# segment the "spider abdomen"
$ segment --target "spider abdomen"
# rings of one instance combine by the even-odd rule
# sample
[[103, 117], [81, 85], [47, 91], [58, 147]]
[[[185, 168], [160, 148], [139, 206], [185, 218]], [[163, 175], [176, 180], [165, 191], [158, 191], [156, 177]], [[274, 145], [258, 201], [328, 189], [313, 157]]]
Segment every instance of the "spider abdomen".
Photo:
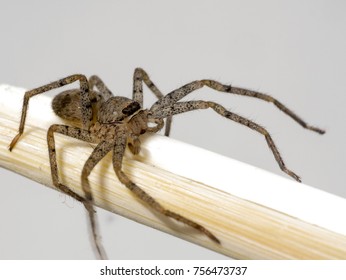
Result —
[[[67, 90], [62, 92], [53, 98], [52, 104], [52, 108], [56, 115], [66, 120], [73, 121], [81, 123], [82, 122], [81, 97], [81, 89], [73, 89]], [[103, 100], [102, 96], [96, 91], [90, 91], [90, 101], [94, 119], [95, 122], [100, 105]]]
[[80, 103], [80, 90], [78, 89], [74, 89], [72, 90], [68, 90], [61, 93], [54, 97], [53, 101], [52, 102], [52, 108], [55, 113], [55, 114], [64, 119], [74, 121], [80, 121], [82, 116], [81, 112]]

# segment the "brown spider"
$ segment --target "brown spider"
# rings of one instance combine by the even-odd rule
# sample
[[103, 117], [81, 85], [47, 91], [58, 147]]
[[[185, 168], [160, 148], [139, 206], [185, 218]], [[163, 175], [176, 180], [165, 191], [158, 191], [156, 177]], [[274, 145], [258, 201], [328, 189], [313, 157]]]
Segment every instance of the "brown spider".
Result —
[[[152, 197], [131, 181], [122, 170], [122, 160], [127, 145], [133, 154], [138, 154], [140, 150], [140, 141], [139, 136], [147, 132], [158, 132], [164, 125], [164, 119], [166, 118], [165, 136], [169, 135], [172, 118], [174, 114], [179, 114], [198, 109], [206, 109], [210, 108], [220, 115], [250, 128], [262, 134], [265, 138], [278, 164], [283, 171], [296, 180], [300, 182], [300, 177], [286, 167], [274, 142], [266, 129], [252, 121], [229, 111], [219, 104], [209, 101], [179, 101], [190, 93], [204, 86], [223, 92], [258, 98], [273, 104], [296, 121], [305, 128], [323, 134], [323, 130], [309, 125], [277, 100], [270, 96], [262, 93], [219, 83], [213, 80], [200, 80], [189, 83], [165, 95], [160, 92], [143, 69], [137, 68], [134, 73], [133, 82], [133, 99], [113, 95], [105, 85], [97, 76], [93, 76], [88, 80], [84, 75], [76, 74], [26, 92], [24, 97], [19, 131], [10, 144], [9, 151], [13, 149], [23, 132], [24, 128], [29, 99], [34, 96], [72, 83], [76, 81], [80, 81], [80, 88], [63, 91], [53, 99], [52, 106], [55, 113], [62, 118], [78, 122], [79, 126], [70, 126], [59, 124], [52, 124], [48, 130], [47, 136], [49, 156], [53, 184], [62, 192], [69, 195], [83, 203], [88, 212], [94, 241], [94, 245], [100, 258], [106, 258], [106, 254], [98, 237], [98, 232], [92, 194], [88, 179], [89, 174], [99, 161], [113, 149], [113, 155], [112, 159], [114, 170], [119, 180], [139, 198], [155, 210], [164, 215], [191, 226], [207, 236], [216, 243], [221, 243], [209, 230], [193, 221], [165, 208]], [[85, 197], [80, 196], [59, 181], [54, 136], [55, 132], [88, 142], [98, 144], [84, 165], [81, 175], [81, 182]], [[143, 81], [158, 99], [149, 109], [143, 109]]]

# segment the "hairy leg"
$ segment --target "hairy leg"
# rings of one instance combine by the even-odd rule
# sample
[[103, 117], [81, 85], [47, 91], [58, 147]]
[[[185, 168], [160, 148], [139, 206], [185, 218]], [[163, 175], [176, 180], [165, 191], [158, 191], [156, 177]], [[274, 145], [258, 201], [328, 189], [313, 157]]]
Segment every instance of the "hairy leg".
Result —
[[[104, 251], [100, 242], [98, 239], [98, 232], [96, 220], [95, 213], [92, 203], [93, 203], [90, 188], [88, 181], [85, 185], [85, 181], [88, 174], [84, 170], [91, 171], [90, 166], [94, 165], [98, 162], [93, 159], [87, 161], [83, 169], [84, 173], [84, 175], [82, 171], [82, 187], [85, 194], [85, 198], [80, 196], [65, 185], [61, 184], [58, 175], [58, 170], [56, 158], [56, 154], [54, 134], [55, 132], [88, 142], [95, 142], [94, 138], [90, 132], [79, 128], [62, 125], [53, 125], [48, 129], [47, 137], [52, 179], [53, 183], [58, 189], [74, 198], [83, 203], [85, 207], [88, 211], [91, 228], [93, 236], [94, 245], [97, 251], [100, 258], [106, 258]], [[96, 147], [93, 154], [97, 154]]]
[[175, 114], [179, 114], [194, 110], [201, 109], [205, 109], [212, 108], [216, 112], [222, 116], [241, 124], [250, 128], [258, 132], [264, 136], [266, 140], [268, 145], [272, 152], [281, 170], [296, 180], [300, 182], [300, 177], [286, 167], [284, 162], [272, 138], [267, 130], [258, 124], [250, 120], [227, 110], [222, 106], [218, 104], [213, 102], [203, 101], [190, 101], [186, 102], [179, 102], [175, 104], [165, 107], [153, 112], [153, 116], [159, 118], [164, 118]]
[[68, 187], [60, 183], [58, 175], [59, 174], [58, 169], [56, 157], [56, 149], [55, 142], [54, 133], [58, 133], [89, 142], [93, 140], [89, 132], [81, 129], [72, 127], [65, 125], [55, 125], [50, 126], [48, 130], [47, 137], [48, 149], [50, 165], [51, 171], [52, 181], [55, 187], [57, 187], [59, 190], [68, 195], [83, 203], [84, 203], [86, 199], [77, 194]]
[[99, 92], [100, 92], [103, 98], [103, 100], [106, 100], [113, 96], [112, 92], [111, 92], [105, 84], [98, 76], [94, 75], [89, 78], [89, 83], [90, 91], [91, 89], [92, 91], [95, 86]]
[[92, 115], [91, 105], [89, 97], [89, 85], [87, 79], [84, 75], [75, 74], [43, 86], [34, 89], [26, 92], [24, 96], [20, 124], [18, 134], [15, 136], [9, 146], [9, 150], [12, 150], [22, 134], [23, 134], [28, 107], [30, 98], [39, 94], [49, 91], [53, 89], [59, 88], [72, 83], [78, 80], [80, 81], [81, 99], [82, 121], [83, 128], [85, 129], [89, 128]]
[[280, 102], [274, 98], [266, 94], [241, 88], [233, 87], [228, 85], [224, 85], [218, 82], [213, 80], [209, 80], [205, 79], [191, 82], [173, 91], [154, 103], [150, 110], [154, 110], [158, 111], [158, 108], [162, 108], [167, 107], [174, 104], [190, 93], [205, 86], [207, 86], [215, 90], [222, 92], [229, 93], [246, 96], [257, 98], [272, 103], [282, 111], [293, 119], [306, 129], [311, 130], [320, 134], [324, 134], [326, 132], [319, 128], [312, 126], [308, 124], [299, 117], [291, 110], [289, 109]]
[[[138, 101], [143, 108], [143, 81], [149, 89], [153, 92], [155, 96], [159, 99], [163, 98], [164, 96], [161, 92], [151, 80], [148, 75], [144, 70], [140, 68], [136, 68], [134, 73], [133, 80], [133, 100]], [[171, 116], [167, 118], [166, 123], [164, 136], [169, 136], [172, 122], [172, 118]]]
[[207, 236], [213, 241], [219, 244], [220, 242], [212, 233], [202, 226], [195, 222], [180, 215], [176, 213], [166, 209], [151, 196], [130, 180], [126, 174], [122, 170], [122, 161], [126, 145], [126, 136], [120, 134], [115, 138], [116, 140], [113, 152], [113, 166], [116, 174], [120, 181], [138, 197], [153, 209], [158, 212], [166, 216], [174, 219], [190, 226], [194, 228]]
[[95, 148], [83, 167], [81, 178], [82, 184], [82, 188], [85, 194], [86, 199], [84, 205], [88, 212], [90, 224], [93, 236], [94, 245], [100, 259], [107, 259], [105, 251], [99, 238], [97, 223], [95, 212], [93, 204], [94, 203], [92, 193], [89, 182], [88, 177], [93, 169], [100, 160], [105, 157], [108, 152], [110, 151], [114, 144], [113, 142], [101, 141]]

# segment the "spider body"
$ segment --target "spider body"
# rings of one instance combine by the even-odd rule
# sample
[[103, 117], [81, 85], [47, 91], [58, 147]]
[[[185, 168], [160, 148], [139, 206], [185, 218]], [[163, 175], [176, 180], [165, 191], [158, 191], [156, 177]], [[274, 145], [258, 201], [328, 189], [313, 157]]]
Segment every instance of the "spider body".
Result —
[[[263, 135], [279, 166], [283, 171], [296, 180], [300, 182], [300, 177], [287, 168], [268, 131], [257, 123], [227, 110], [219, 104], [209, 101], [179, 101], [193, 91], [205, 86], [217, 91], [257, 98], [270, 102], [305, 128], [323, 134], [323, 130], [309, 125], [280, 102], [269, 95], [241, 88], [232, 87], [213, 80], [198, 80], [187, 84], [165, 95], [157, 88], [143, 69], [137, 68], [134, 73], [133, 80], [133, 94], [132, 99], [119, 96], [114, 96], [101, 80], [96, 75], [87, 79], [84, 75], [76, 74], [26, 92], [24, 98], [19, 131], [10, 144], [9, 149], [12, 150], [22, 134], [24, 130], [26, 115], [30, 97], [79, 81], [80, 85], [79, 89], [66, 90], [57, 95], [52, 102], [52, 108], [57, 115], [66, 120], [74, 121], [75, 125], [54, 124], [48, 129], [47, 136], [48, 150], [51, 169], [52, 180], [56, 188], [82, 202], [87, 210], [93, 235], [94, 245], [100, 258], [107, 258], [99, 240], [92, 193], [88, 178], [91, 172], [98, 162], [110, 152], [113, 152], [112, 159], [114, 171], [120, 181], [137, 197], [153, 209], [160, 213], [190, 226], [209, 237], [213, 242], [220, 243], [219, 239], [207, 229], [190, 219], [167, 209], [133, 182], [129, 178], [122, 170], [122, 159], [127, 145], [133, 154], [140, 153], [140, 135], [149, 132], [155, 133], [162, 129], [166, 120], [165, 136], [169, 135], [173, 115], [199, 109], [211, 109], [220, 115], [247, 127]], [[82, 197], [60, 182], [56, 157], [54, 133], [59, 133], [97, 145], [84, 165], [81, 174], [81, 184], [85, 195]], [[158, 99], [149, 109], [143, 109], [143, 82], [153, 92]]]
[[[91, 99], [92, 105], [93, 117], [89, 131], [95, 136], [93, 137], [93, 143], [99, 143], [103, 138], [110, 142], [116, 133], [116, 130], [122, 130], [126, 132], [127, 142], [129, 148], [133, 154], [138, 154], [140, 150], [140, 143], [139, 136], [147, 132], [149, 119], [148, 118], [149, 110], [144, 110], [138, 102], [128, 98], [120, 96], [112, 96], [105, 100], [97, 91], [93, 91], [89, 94], [94, 98]], [[80, 109], [81, 95], [80, 90], [69, 90], [61, 93], [54, 97], [52, 104], [52, 108], [56, 115], [64, 119], [75, 122], [77, 126], [82, 127], [81, 108]], [[163, 125], [163, 121], [160, 121], [155, 130], [161, 129]]]

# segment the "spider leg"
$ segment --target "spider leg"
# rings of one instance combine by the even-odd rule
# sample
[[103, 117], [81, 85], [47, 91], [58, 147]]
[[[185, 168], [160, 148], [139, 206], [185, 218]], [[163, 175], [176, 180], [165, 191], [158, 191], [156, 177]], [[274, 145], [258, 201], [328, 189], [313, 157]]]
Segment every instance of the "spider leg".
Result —
[[[161, 92], [151, 80], [148, 74], [144, 70], [140, 68], [136, 68], [134, 73], [133, 80], [133, 100], [134, 100], [140, 103], [141, 107], [143, 107], [143, 81], [149, 89], [153, 92], [155, 96], [159, 99], [163, 98], [164, 96]], [[172, 118], [173, 117], [169, 116], [166, 121], [165, 131], [164, 135], [169, 137], [172, 122]]]
[[194, 81], [183, 86], [171, 92], [162, 98], [152, 105], [151, 110], [154, 110], [159, 107], [166, 107], [175, 103], [193, 91], [202, 88], [203, 86], [207, 86], [215, 90], [222, 92], [235, 94], [245, 96], [257, 98], [274, 104], [278, 108], [293, 119], [303, 127], [309, 130], [311, 130], [320, 134], [324, 134], [326, 132], [319, 128], [309, 125], [291, 110], [284, 105], [276, 99], [269, 95], [254, 91], [222, 84], [216, 81], [204, 79], [202, 80]]
[[47, 138], [49, 157], [51, 170], [52, 180], [54, 186], [64, 193], [70, 196], [83, 203], [84, 203], [85, 199], [73, 191], [68, 187], [60, 183], [58, 175], [58, 170], [56, 156], [56, 152], [54, 134], [55, 132], [76, 138], [82, 140], [86, 141], [91, 142], [92, 139], [89, 132], [87, 131], [65, 125], [56, 125], [56, 124], [49, 127], [47, 134]]
[[[100, 258], [106, 258], [104, 251], [100, 242], [98, 239], [98, 232], [96, 220], [95, 213], [92, 203], [92, 197], [89, 184], [87, 178], [91, 171], [98, 161], [103, 158], [102, 153], [97, 149], [100, 145], [96, 147], [94, 151], [85, 164], [82, 174], [82, 187], [85, 194], [85, 198], [77, 194], [68, 187], [60, 183], [58, 176], [58, 170], [56, 158], [56, 154], [54, 134], [55, 132], [88, 142], [95, 142], [93, 135], [89, 131], [78, 128], [65, 125], [57, 125], [55, 124], [50, 127], [48, 131], [47, 136], [49, 155], [50, 164], [53, 184], [60, 190], [64, 193], [71, 196], [77, 200], [83, 203], [89, 214], [91, 227], [93, 235], [94, 244]], [[95, 156], [99, 160], [95, 160]], [[108, 152], [111, 148], [109, 146]]]
[[299, 182], [301, 181], [300, 177], [286, 167], [284, 162], [272, 138], [269, 133], [265, 128], [258, 124], [248, 119], [227, 110], [222, 106], [218, 104], [213, 102], [203, 101], [188, 101], [186, 102], [179, 102], [175, 104], [165, 107], [153, 112], [153, 117], [162, 118], [176, 114], [180, 114], [186, 112], [199, 109], [206, 109], [211, 108], [217, 113], [224, 117], [243, 125], [249, 127], [249, 128], [258, 132], [264, 136], [266, 140], [268, 145], [272, 152], [281, 170]]
[[86, 200], [84, 201], [84, 205], [89, 215], [89, 219], [93, 236], [94, 245], [98, 254], [100, 259], [107, 259], [105, 251], [99, 238], [99, 231], [97, 225], [97, 221], [93, 204], [93, 198], [92, 193], [89, 182], [88, 177], [93, 169], [100, 160], [110, 151], [114, 144], [115, 143], [105, 141], [101, 141], [95, 148], [83, 167], [81, 178], [82, 182], [82, 188], [85, 194]]
[[91, 104], [89, 96], [89, 85], [87, 79], [84, 75], [75, 74], [43, 86], [34, 89], [26, 92], [24, 96], [22, 108], [21, 118], [19, 127], [18, 134], [14, 137], [9, 146], [10, 152], [14, 147], [22, 134], [23, 134], [28, 107], [30, 98], [39, 94], [49, 91], [53, 89], [59, 88], [72, 83], [79, 80], [80, 84], [81, 96], [82, 120], [83, 128], [89, 128], [92, 115]]
[[94, 75], [89, 78], [89, 84], [90, 90], [94, 90], [93, 89], [95, 86], [101, 94], [104, 100], [106, 100], [113, 96], [112, 92], [111, 92], [105, 84], [98, 76]]
[[202, 226], [195, 222], [180, 215], [176, 213], [166, 209], [151, 196], [130, 180], [126, 174], [122, 170], [122, 161], [124, 154], [127, 142], [127, 138], [125, 133], [119, 131], [117, 136], [115, 138], [115, 144], [113, 152], [113, 167], [116, 174], [120, 181], [140, 199], [156, 211], [168, 217], [170, 217], [178, 221], [190, 226], [195, 229], [204, 234], [208, 237], [213, 241], [220, 244], [220, 242], [212, 233]]

